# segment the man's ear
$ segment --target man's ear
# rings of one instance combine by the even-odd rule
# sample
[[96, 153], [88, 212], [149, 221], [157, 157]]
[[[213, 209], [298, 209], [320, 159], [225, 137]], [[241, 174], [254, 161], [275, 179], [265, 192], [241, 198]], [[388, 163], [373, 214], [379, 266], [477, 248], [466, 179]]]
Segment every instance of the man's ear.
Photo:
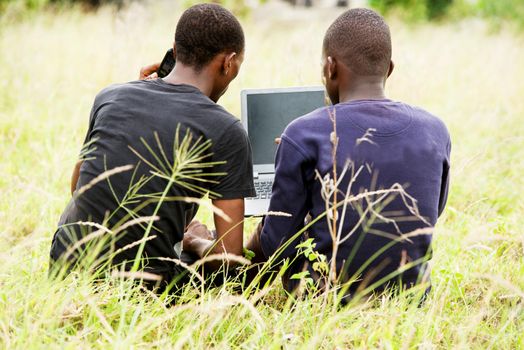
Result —
[[335, 80], [337, 77], [337, 61], [334, 57], [330, 56], [328, 56], [327, 59], [327, 68], [328, 78], [331, 80]]
[[394, 69], [394, 63], [391, 59], [390, 63], [389, 68], [387, 75], [387, 78], [389, 78], [389, 77], [392, 73]]
[[226, 55], [224, 59], [222, 69], [224, 74], [227, 76], [230, 70], [231, 72], [233, 60], [236, 58], [237, 54], [236, 52], [232, 52], [232, 53]]

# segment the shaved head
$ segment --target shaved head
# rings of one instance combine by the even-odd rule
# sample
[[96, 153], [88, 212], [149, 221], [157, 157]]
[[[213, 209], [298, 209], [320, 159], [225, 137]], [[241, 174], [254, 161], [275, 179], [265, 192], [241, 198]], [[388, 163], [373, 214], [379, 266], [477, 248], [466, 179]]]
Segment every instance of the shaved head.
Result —
[[224, 52], [235, 52], [240, 55], [243, 52], [245, 43], [244, 34], [241, 25], [231, 12], [219, 5], [206, 3], [193, 6], [185, 11], [178, 22], [175, 35], [176, 59], [185, 64], [192, 66], [198, 70], [207, 64], [217, 55]]
[[380, 75], [384, 76], [388, 75], [392, 52], [391, 37], [389, 28], [382, 17], [374, 11], [367, 9], [360, 8], [348, 10], [338, 17], [328, 29], [324, 38], [323, 47], [325, 56], [331, 56], [335, 57], [353, 71], [355, 74], [363, 76], [376, 76]]

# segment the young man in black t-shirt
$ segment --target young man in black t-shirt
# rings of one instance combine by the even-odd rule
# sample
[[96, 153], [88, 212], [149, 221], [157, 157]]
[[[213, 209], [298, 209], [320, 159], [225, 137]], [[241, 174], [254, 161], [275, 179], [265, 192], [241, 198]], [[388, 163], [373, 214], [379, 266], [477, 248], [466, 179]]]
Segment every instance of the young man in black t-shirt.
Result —
[[[202, 4], [193, 7], [184, 12], [177, 25], [174, 46], [177, 62], [172, 72], [163, 79], [140, 80], [108, 87], [97, 95], [91, 113], [88, 132], [84, 144], [84, 158], [76, 165], [72, 179], [72, 198], [61, 218], [58, 229], [54, 236], [50, 254], [52, 266], [71, 266], [95, 254], [101, 264], [110, 256], [110, 264], [129, 270], [139, 268], [155, 280], [162, 279], [167, 285], [177, 274], [180, 268], [171, 260], [181, 258], [174, 246], [182, 241], [188, 226], [198, 233], [184, 243], [197, 254], [224, 253], [242, 255], [244, 198], [254, 195], [252, 164], [249, 140], [239, 121], [216, 103], [238, 73], [243, 60], [244, 46], [244, 34], [238, 21], [230, 12], [215, 4]], [[230, 221], [219, 215], [214, 216], [217, 237], [221, 244], [210, 244], [207, 235], [208, 231], [197, 223], [191, 223], [198, 208], [198, 200], [185, 201], [180, 198], [202, 198], [205, 193], [209, 194], [215, 207], [223, 211]], [[198, 163], [208, 163], [209, 167], [186, 167], [178, 177], [173, 177], [172, 170], [184, 155], [177, 155], [185, 145], [190, 149], [203, 148]], [[91, 243], [102, 237], [108, 238], [105, 246], [99, 247]], [[102, 224], [113, 232], [105, 230], [93, 224]], [[202, 146], [207, 142], [211, 143], [208, 149]], [[95, 223], [86, 226], [86, 220]]]

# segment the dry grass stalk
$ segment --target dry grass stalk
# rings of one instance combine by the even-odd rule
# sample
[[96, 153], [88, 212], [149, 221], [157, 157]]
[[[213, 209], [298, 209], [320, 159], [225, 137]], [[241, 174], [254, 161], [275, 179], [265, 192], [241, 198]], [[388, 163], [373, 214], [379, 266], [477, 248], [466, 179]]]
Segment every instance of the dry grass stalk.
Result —
[[215, 206], [210, 202], [206, 200], [197, 198], [189, 197], [184, 197], [183, 200], [187, 203], [195, 203], [208, 209], [226, 221], [230, 223], [232, 222], [232, 220], [224, 211], [219, 208]]
[[116, 270], [111, 273], [111, 277], [116, 278], [125, 278], [141, 280], [156, 281], [162, 281], [162, 276], [155, 274], [147, 272], [141, 271], [134, 272], [130, 271], [118, 271]]
[[163, 257], [159, 257], [158, 260], [172, 262], [186, 269], [192, 274], [204, 285], [205, 281], [202, 275], [196, 271], [196, 269], [182, 261], [183, 260], [178, 259]]
[[[328, 294], [333, 293], [336, 300], [338, 278], [336, 268], [337, 255], [339, 246], [346, 241], [359, 229], [369, 213], [375, 218], [394, 225], [398, 235], [387, 236], [394, 241], [405, 240], [409, 241], [412, 234], [402, 234], [396, 221], [381, 214], [375, 207], [385, 201], [389, 196], [399, 196], [407, 209], [415, 218], [429, 225], [427, 219], [421, 216], [418, 210], [417, 200], [408, 194], [400, 184], [395, 183], [390, 188], [363, 192], [356, 195], [351, 194], [351, 188], [365, 167], [361, 166], [355, 171], [355, 165], [349, 158], [339, 175], [338, 171], [337, 156], [339, 141], [337, 126], [336, 110], [328, 108], [327, 111], [333, 126], [333, 130], [330, 135], [330, 141], [332, 145], [332, 173], [322, 176], [316, 169], [316, 178], [321, 182], [321, 195], [325, 203], [326, 218], [330, 235], [332, 239], [332, 254], [325, 292], [325, 302], [328, 298]], [[359, 220], [347, 234], [343, 235], [344, 222], [348, 206], [363, 200], [367, 204]], [[356, 147], [365, 142], [376, 146], [372, 138], [376, 129], [371, 128], [366, 130], [363, 136], [356, 140]], [[345, 192], [341, 191], [339, 188], [344, 178], [350, 171], [351, 177]], [[426, 234], [432, 231], [432, 227], [419, 230], [413, 234]], [[341, 217], [339, 217], [338, 209], [342, 205]], [[344, 196], [340, 201], [338, 197], [339, 193]]]
[[126, 250], [132, 249], [134, 247], [142, 243], [143, 242], [152, 240], [156, 238], [157, 236], [155, 235], [151, 235], [153, 236], [145, 237], [143, 238], [127, 245], [121, 248], [120, 248], [114, 252], [114, 255], [117, 255]]
[[133, 169], [133, 165], [126, 165], [122, 166], [116, 167], [110, 170], [108, 170], [102, 173], [92, 180], [87, 184], [83, 186], [75, 192], [75, 197], [79, 196], [85, 192], [90, 189], [98, 183], [112, 176], [113, 175]]
[[[93, 240], [107, 234], [114, 236], [129, 227], [138, 224], [145, 222], [149, 222], [158, 220], [160, 218], [157, 216], [151, 216], [147, 217], [140, 217], [132, 220], [119, 227], [114, 231], [100, 224], [93, 222], [85, 222], [79, 221], [75, 223], [76, 225], [94, 227], [99, 229], [85, 236], [76, 242], [68, 249], [64, 255], [64, 259], [68, 259], [73, 253], [83, 245], [88, 243]], [[135, 242], [119, 250], [119, 252], [130, 248], [129, 246], [134, 246], [136, 242]], [[138, 241], [141, 242], [142, 240]]]
[[198, 260], [190, 266], [197, 266], [202, 265], [209, 262], [216, 261], [224, 261], [238, 263], [244, 265], [250, 265], [251, 261], [243, 257], [233, 254], [227, 253], [224, 253], [220, 254], [211, 254], [204, 257]]

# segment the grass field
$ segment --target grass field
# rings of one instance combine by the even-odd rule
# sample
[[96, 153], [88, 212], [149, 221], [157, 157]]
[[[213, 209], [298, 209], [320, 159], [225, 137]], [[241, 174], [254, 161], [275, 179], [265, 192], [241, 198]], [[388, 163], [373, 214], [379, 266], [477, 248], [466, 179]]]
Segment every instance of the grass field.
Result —
[[[447, 210], [441, 218], [434, 237], [433, 290], [427, 302], [420, 309], [401, 298], [360, 305], [334, 312], [324, 309], [318, 299], [308, 299], [289, 306], [277, 286], [258, 302], [221, 290], [208, 293], [185, 304], [169, 308], [145, 293], [129, 292], [125, 282], [92, 285], [84, 275], [53, 284], [47, 280], [48, 250], [58, 218], [68, 199], [69, 178], [87, 128], [88, 114], [95, 94], [107, 84], [135, 79], [141, 66], [159, 60], [171, 43], [179, 9], [167, 1], [147, 6], [136, 4], [118, 14], [107, 8], [90, 15], [74, 9], [59, 13], [39, 13], [19, 22], [0, 21], [0, 348], [231, 348], [425, 348], [524, 348], [524, 64], [524, 37], [505, 30], [491, 34], [484, 22], [473, 20], [453, 24], [408, 26], [391, 18], [396, 69], [387, 85], [388, 97], [421, 106], [444, 119], [452, 135], [452, 185]], [[220, 103], [236, 115], [240, 114], [239, 91], [244, 88], [320, 84], [320, 50], [323, 33], [337, 14], [335, 10], [292, 10], [271, 4], [244, 21], [247, 40], [246, 61], [239, 76]], [[198, 216], [209, 223], [211, 213], [203, 211]]]

